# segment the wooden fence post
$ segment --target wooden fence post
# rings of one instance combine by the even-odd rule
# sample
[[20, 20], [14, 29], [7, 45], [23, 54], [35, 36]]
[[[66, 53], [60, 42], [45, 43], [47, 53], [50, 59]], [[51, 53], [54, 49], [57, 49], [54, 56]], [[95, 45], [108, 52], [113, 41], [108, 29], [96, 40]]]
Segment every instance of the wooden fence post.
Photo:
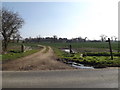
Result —
[[120, 53], [120, 41], [118, 39], [118, 53]]
[[72, 46], [70, 44], [70, 55], [72, 52]]
[[110, 38], [108, 38], [109, 45], [111, 58], [113, 60], [112, 48], [111, 45]]
[[23, 40], [21, 47], [21, 52], [24, 52], [24, 43], [23, 45], [24, 41]]

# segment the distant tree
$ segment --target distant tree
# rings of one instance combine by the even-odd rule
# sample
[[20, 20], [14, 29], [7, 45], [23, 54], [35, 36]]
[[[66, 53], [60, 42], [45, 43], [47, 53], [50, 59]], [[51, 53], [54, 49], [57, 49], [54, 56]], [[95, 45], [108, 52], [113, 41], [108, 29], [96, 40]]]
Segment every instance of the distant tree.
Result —
[[20, 39], [22, 39], [22, 38], [19, 32], [17, 33], [16, 34], [17, 43], [19, 43]]
[[99, 36], [101, 37], [101, 40], [103, 43], [104, 39], [104, 35]]
[[117, 39], [117, 37], [115, 36], [111, 36], [111, 40], [114, 41], [118, 40]]
[[80, 36], [79, 38], [78, 36], [78, 40], [79, 42], [83, 40], [84, 39]]
[[40, 42], [41, 36], [39, 34], [37, 37], [37, 41]]
[[16, 37], [13, 33], [12, 38], [13, 40], [11, 41], [15, 42]]
[[7, 47], [9, 42], [12, 35], [18, 32], [18, 28], [19, 30], [22, 26], [24, 22], [24, 20], [17, 14], [19, 13], [15, 13], [4, 8], [2, 10], [2, 29], [0, 29], [0, 31], [3, 37], [3, 42], [2, 47], [3, 45], [3, 51], [6, 52], [7, 51]]
[[54, 43], [56, 42], [57, 38], [57, 36], [55, 35], [53, 35], [53, 39]]
[[107, 36], [105, 34], [104, 37], [104, 41], [106, 41]]
[[87, 37], [85, 37], [84, 42], [86, 42]]
[[102, 42], [106, 40], [107, 36], [103, 34], [101, 36], [100, 34], [101, 40]]
[[112, 42], [114, 37], [112, 36], [111, 36], [111, 40]]
[[114, 35], [115, 41], [116, 42], [117, 41], [117, 37], [115, 36]]

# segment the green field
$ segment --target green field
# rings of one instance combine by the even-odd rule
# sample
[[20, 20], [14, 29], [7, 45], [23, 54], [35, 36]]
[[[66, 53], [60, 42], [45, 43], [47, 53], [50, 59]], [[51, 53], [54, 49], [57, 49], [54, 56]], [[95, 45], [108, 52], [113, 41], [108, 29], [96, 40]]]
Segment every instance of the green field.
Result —
[[[89, 48], [87, 47], [92, 48], [98, 48], [109, 49], [109, 45], [108, 42], [81, 42], [77, 43], [41, 43], [39, 44], [46, 45], [54, 47], [59, 48], [69, 47], [69, 45], [72, 45], [72, 48]], [[112, 49], [117, 50], [118, 50], [118, 42], [112, 42], [111, 45], [112, 45]]]

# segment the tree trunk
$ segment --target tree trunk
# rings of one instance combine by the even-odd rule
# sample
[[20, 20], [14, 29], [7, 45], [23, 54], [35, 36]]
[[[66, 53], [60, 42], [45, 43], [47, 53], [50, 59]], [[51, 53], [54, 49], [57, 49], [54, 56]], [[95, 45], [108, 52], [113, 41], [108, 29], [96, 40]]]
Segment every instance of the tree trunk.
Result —
[[4, 40], [2, 45], [3, 51], [3, 53], [6, 53], [7, 52], [8, 42], [7, 40]]
[[24, 52], [24, 45], [22, 43], [21, 48], [21, 52]]
[[17, 39], [17, 43], [19, 43], [19, 39]]

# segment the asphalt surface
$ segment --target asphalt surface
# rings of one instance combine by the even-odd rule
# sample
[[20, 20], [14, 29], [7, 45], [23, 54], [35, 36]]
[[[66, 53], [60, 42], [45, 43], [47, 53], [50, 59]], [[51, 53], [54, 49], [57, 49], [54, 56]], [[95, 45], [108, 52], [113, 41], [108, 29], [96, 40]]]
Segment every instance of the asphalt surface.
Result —
[[94, 70], [84, 69], [80, 69], [78, 70], [60, 70], [42, 71], [9, 71], [3, 71], [2, 74], [2, 87], [5, 88], [118, 88], [118, 69], [108, 69], [98, 70], [100, 69]]

